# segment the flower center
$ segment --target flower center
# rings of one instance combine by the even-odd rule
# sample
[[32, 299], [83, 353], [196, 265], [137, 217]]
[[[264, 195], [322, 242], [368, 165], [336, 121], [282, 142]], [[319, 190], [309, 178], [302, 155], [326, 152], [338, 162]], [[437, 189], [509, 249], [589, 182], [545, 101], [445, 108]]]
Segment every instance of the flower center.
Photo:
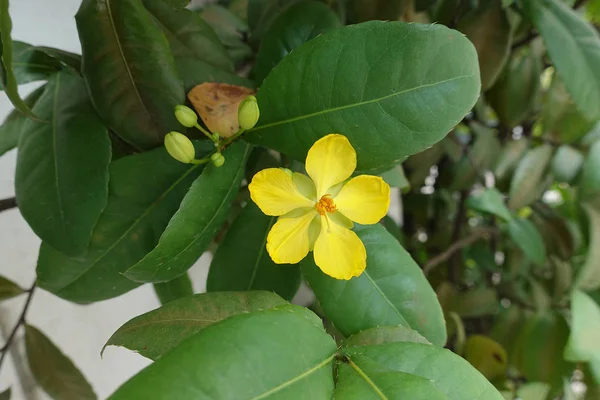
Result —
[[329, 194], [325, 194], [327, 195], [322, 196], [320, 200], [315, 204], [315, 210], [321, 215], [325, 215], [325, 213], [333, 213], [337, 211], [336, 205], [335, 204], [333, 200]]

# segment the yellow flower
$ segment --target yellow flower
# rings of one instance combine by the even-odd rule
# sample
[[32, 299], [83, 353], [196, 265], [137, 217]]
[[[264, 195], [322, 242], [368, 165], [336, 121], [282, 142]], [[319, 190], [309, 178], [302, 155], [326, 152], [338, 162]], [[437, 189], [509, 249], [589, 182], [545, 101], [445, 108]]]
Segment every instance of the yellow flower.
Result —
[[317, 141], [309, 150], [306, 161], [306, 170], [310, 178], [302, 174], [279, 168], [271, 168], [260, 171], [253, 178], [249, 186], [251, 198], [265, 214], [280, 217], [268, 234], [266, 248], [273, 261], [279, 264], [295, 264], [302, 260], [310, 251], [314, 251], [315, 262], [323, 272], [335, 278], [347, 280], [362, 273], [366, 266], [366, 250], [359, 237], [352, 231], [353, 221], [362, 224], [375, 224], [386, 215], [390, 200], [390, 187], [379, 176], [361, 175], [348, 180], [356, 168], [356, 152], [346, 137], [339, 134], [330, 134]]

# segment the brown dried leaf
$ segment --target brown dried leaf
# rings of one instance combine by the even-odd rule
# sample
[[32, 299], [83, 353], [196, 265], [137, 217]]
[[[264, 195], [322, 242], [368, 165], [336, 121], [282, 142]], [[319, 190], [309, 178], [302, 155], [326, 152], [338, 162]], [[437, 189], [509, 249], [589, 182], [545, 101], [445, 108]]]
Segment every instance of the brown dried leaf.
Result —
[[212, 132], [216, 132], [222, 137], [228, 138], [233, 135], [239, 130], [238, 115], [238, 107], [241, 101], [249, 95], [254, 94], [254, 90], [245, 87], [228, 84], [209, 82], [195, 86], [188, 94], [188, 97], [193, 106], [208, 129]]

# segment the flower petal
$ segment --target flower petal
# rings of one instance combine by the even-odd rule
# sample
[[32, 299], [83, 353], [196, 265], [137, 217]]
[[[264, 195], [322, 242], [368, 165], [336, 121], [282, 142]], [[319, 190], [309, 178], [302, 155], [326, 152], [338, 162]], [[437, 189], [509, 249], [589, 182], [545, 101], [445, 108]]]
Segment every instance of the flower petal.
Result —
[[314, 203], [302, 195], [290, 176], [284, 170], [277, 168], [269, 168], [260, 171], [254, 175], [252, 181], [248, 186], [251, 198], [266, 215], [276, 216], [280, 216], [298, 208], [305, 207], [313, 207]]
[[302, 260], [308, 254], [309, 248], [309, 234], [308, 229], [311, 222], [317, 214], [313, 209], [304, 215], [294, 218], [280, 218], [273, 226], [268, 234], [266, 248], [272, 260], [278, 264], [295, 264]]
[[348, 280], [355, 276], [359, 276], [366, 268], [366, 251], [362, 242], [354, 232], [342, 226], [335, 223], [327, 223], [326, 216], [321, 216], [321, 232], [315, 244], [314, 251], [314, 258], [317, 265], [324, 273], [334, 278]]
[[349, 178], [356, 168], [357, 159], [355, 150], [345, 136], [338, 134], [330, 134], [316, 141], [309, 151], [306, 160], [306, 171], [315, 183], [317, 194], [317, 199], [320, 199], [327, 191], [331, 187]]
[[390, 187], [381, 177], [366, 175], [361, 175], [351, 179], [343, 187], [334, 200], [338, 211], [351, 220], [361, 224], [374, 224], [380, 221], [387, 213], [390, 202]]

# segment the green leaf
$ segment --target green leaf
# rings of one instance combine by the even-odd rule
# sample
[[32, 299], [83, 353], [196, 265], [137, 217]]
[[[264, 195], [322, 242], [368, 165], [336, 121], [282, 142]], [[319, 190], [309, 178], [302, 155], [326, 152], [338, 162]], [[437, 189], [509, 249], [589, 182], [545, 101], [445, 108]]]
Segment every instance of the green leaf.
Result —
[[250, 292], [218, 292], [198, 294], [172, 301], [159, 308], [136, 317], [126, 323], [117, 330], [106, 343], [102, 351], [108, 346], [123, 346], [155, 361], [189, 337], [193, 336], [205, 328], [235, 315], [268, 309], [288, 303], [275, 294], [262, 291], [252, 291]]
[[511, 212], [506, 206], [504, 202], [504, 196], [496, 188], [490, 188], [485, 190], [477, 196], [473, 195], [470, 196], [467, 201], [467, 205], [471, 208], [478, 211], [491, 214], [499, 217], [509, 222], [513, 217]]
[[575, 287], [584, 290], [594, 290], [600, 288], [600, 209], [589, 205], [584, 205], [584, 209], [589, 219], [589, 243], [587, 257], [583, 266], [579, 269], [576, 280]]
[[[0, 156], [17, 146], [22, 130], [22, 125], [28, 118], [17, 109], [13, 109], [8, 115], [0, 128]], [[42, 86], [30, 93], [24, 100], [29, 108], [33, 108], [35, 104], [45, 90], [45, 86]]]
[[83, 52], [83, 72], [94, 104], [98, 113], [108, 127], [122, 139], [138, 149], [145, 150], [161, 145], [165, 134], [179, 127], [173, 112], [175, 105], [184, 103], [185, 96], [166, 37], [139, 0], [84, 0], [76, 16], [76, 21]]
[[170, 47], [176, 62], [180, 57], [184, 58], [189, 57], [198, 59], [213, 66], [230, 72], [234, 70], [233, 63], [219, 39], [209, 24], [204, 21], [198, 13], [185, 9], [174, 9], [162, 0], [143, 0], [144, 6], [153, 16], [169, 41]]
[[571, 297], [571, 313], [572, 311], [571, 332], [564, 354], [564, 358], [569, 361], [600, 361], [600, 343], [597, 339], [597, 335], [600, 330], [600, 306], [590, 297], [586, 293], [579, 290], [574, 290]]
[[555, 0], [524, 0], [523, 7], [525, 12], [530, 21], [532, 21], [544, 40], [550, 59], [555, 66], [558, 73], [565, 82], [567, 88], [581, 112], [590, 120], [600, 120], [600, 69], [596, 67], [600, 64], [600, 37], [594, 28], [573, 10], [561, 1]]
[[168, 282], [153, 284], [154, 290], [162, 305], [183, 297], [189, 296], [194, 293], [192, 283], [188, 274], [184, 274]]
[[37, 382], [46, 393], [55, 400], [95, 400], [97, 398], [92, 388], [83, 375], [68, 357], [59, 350], [42, 332], [30, 325], [25, 325], [25, 341], [27, 357], [30, 369]]
[[479, 287], [461, 293], [454, 297], [451, 302], [450, 310], [455, 312], [461, 317], [466, 318], [481, 317], [487, 315], [495, 314], [498, 309], [499, 301], [497, 293], [495, 289], [484, 287]]
[[[486, 98], [498, 116], [503, 125], [510, 129], [514, 128], [520, 124], [530, 115], [533, 110], [540, 87], [540, 78], [542, 65], [537, 54], [528, 47], [512, 54], [499, 78], [486, 94]], [[520, 141], [522, 144], [526, 141]]]
[[579, 189], [578, 197], [580, 201], [594, 207], [600, 211], [600, 140], [591, 146], [583, 167]]
[[506, 143], [498, 159], [494, 172], [497, 180], [503, 180], [507, 179], [517, 166], [528, 148], [528, 141], [524, 139], [512, 140]]
[[15, 54], [13, 54], [13, 43], [11, 37], [12, 23], [9, 11], [9, 0], [0, 0], [0, 82], [8, 98], [15, 107], [17, 109], [29, 118], [38, 119], [35, 115], [21, 98], [17, 90], [18, 81], [14, 70]]
[[249, 202], [231, 226], [216, 252], [211, 264], [206, 285], [208, 292], [221, 291], [233, 291], [266, 290], [274, 292], [287, 300], [291, 300], [298, 290], [301, 279], [300, 269], [298, 265], [278, 265], [273, 262], [266, 251], [266, 242], [269, 231], [276, 220], [276, 217], [266, 216], [253, 202]]
[[341, 26], [339, 19], [332, 9], [323, 3], [314, 1], [301, 1], [291, 6], [276, 19], [267, 31], [260, 47], [252, 73], [258, 86], [276, 65], [287, 55], [303, 44], [319, 35], [337, 28]]
[[109, 400], [124, 400], [149, 398], [157, 400], [186, 399], [210, 400], [227, 399], [256, 399], [277, 398], [293, 400], [310, 398], [319, 399], [331, 398], [333, 387], [332, 361], [336, 350], [335, 341], [323, 331], [321, 319], [305, 308], [293, 305], [285, 305], [277, 307], [236, 316], [213, 325], [186, 340], [119, 388]]
[[247, 19], [249, 28], [251, 33], [250, 38], [251, 44], [257, 48], [267, 31], [276, 19], [290, 6], [299, 0], [247, 0]]
[[[450, 400], [503, 400], [502, 396], [496, 390], [485, 378], [464, 359], [448, 350], [427, 344], [407, 342], [396, 342], [369, 346], [343, 348], [342, 354], [358, 365], [376, 363], [383, 369], [401, 372], [426, 378]], [[403, 396], [393, 398], [407, 398]]]
[[530, 381], [538, 381], [548, 383], [554, 387], [561, 387], [563, 376], [570, 376], [573, 366], [564, 360], [562, 356], [569, 334], [569, 327], [561, 315], [555, 312], [547, 312], [534, 315], [521, 327], [515, 346], [514, 357], [511, 361], [524, 376]]
[[549, 144], [545, 144], [528, 151], [522, 159], [516, 169], [510, 184], [509, 198], [508, 205], [510, 209], [515, 210], [526, 206], [538, 199], [543, 190], [543, 182], [546, 172], [548, 166], [554, 151], [553, 147]]
[[530, 382], [522, 385], [517, 391], [517, 395], [519, 399], [524, 400], [546, 400], [550, 393], [551, 387], [547, 384], [539, 382]]
[[139, 262], [127, 270], [124, 275], [137, 282], [162, 282], [170, 280], [182, 274], [190, 268], [204, 252], [227, 217], [230, 208], [239, 190], [240, 184], [243, 177], [245, 164], [250, 151], [250, 146], [242, 142], [237, 142], [229, 147], [224, 153], [225, 163], [222, 167], [218, 168], [210, 164], [193, 184], [183, 200], [179, 209], [170, 221], [157, 246]]
[[584, 162], [584, 155], [579, 150], [567, 145], [562, 145], [557, 150], [551, 162], [552, 175], [560, 182], [564, 182], [571, 183], [577, 176]]
[[387, 232], [383, 226], [378, 224], [355, 229], [367, 252], [367, 267], [363, 274], [348, 281], [334, 279], [321, 272], [310, 256], [301, 262], [304, 277], [312, 288], [328, 319], [346, 336], [377, 326], [395, 326], [400, 325], [415, 330], [437, 346], [443, 346], [446, 341], [446, 332], [443, 314], [435, 293], [420, 268], [392, 235]]
[[162, 1], [175, 9], [180, 9], [184, 8], [190, 4], [190, 0], [162, 0]]
[[177, 67], [184, 84], [184, 89], [188, 92], [196, 86], [205, 82], [214, 82], [225, 83], [254, 88], [254, 83], [246, 78], [240, 77], [235, 74], [213, 66], [203, 61], [193, 57], [177, 57]]
[[0, 400], [10, 400], [11, 396], [11, 388], [9, 388], [4, 391], [0, 393]]
[[37, 274], [40, 287], [66, 299], [80, 303], [86, 303], [112, 298], [139, 286], [121, 274], [141, 259], [157, 245], [160, 235], [177, 209], [191, 184], [201, 171], [201, 166], [178, 163], [170, 157], [163, 147], [149, 152], [124, 157], [112, 163], [110, 167], [109, 196], [107, 205], [94, 230], [88, 253], [84, 257], [70, 258], [58, 252], [46, 244], [42, 245], [38, 259]]
[[460, 19], [457, 29], [465, 34], [473, 43], [477, 51], [481, 75], [481, 82], [483, 91], [490, 88], [495, 82], [503, 68], [508, 58], [512, 42], [512, 36], [511, 27], [505, 11], [500, 3], [496, 1], [487, 1], [478, 7], [472, 10]]
[[83, 255], [87, 251], [94, 228], [107, 202], [109, 173], [108, 167], [111, 159], [111, 146], [107, 129], [99, 119], [90, 101], [85, 83], [79, 76], [65, 70], [51, 77], [44, 91], [32, 110], [41, 118], [50, 122], [25, 121], [22, 126], [15, 178], [15, 192], [20, 212], [33, 230], [43, 241], [66, 255], [75, 256]]
[[13, 282], [1, 276], [0, 277], [0, 301], [14, 297], [24, 293], [23, 289]]
[[[46, 80], [51, 76], [61, 70], [62, 66], [59, 60], [55, 59], [39, 49], [26, 43], [18, 41], [12, 41], [13, 55], [13, 60], [12, 65], [17, 85], [23, 84], [36, 81]], [[1, 82], [0, 83], [0, 89], [3, 89]]]
[[486, 377], [489, 381], [504, 375], [508, 364], [508, 356], [506, 351], [499, 343], [488, 337], [480, 335], [473, 335], [468, 338], [465, 348], [465, 359]]
[[419, 343], [432, 344], [417, 332], [411, 329], [401, 326], [382, 326], [380, 327], [370, 328], [357, 333], [344, 340], [342, 344], [346, 347], [355, 346], [360, 346], [375, 345], [384, 343], [399, 342], [406, 342], [404, 341]]
[[264, 81], [257, 96], [261, 109], [261, 117], [257, 126], [247, 134], [248, 140], [282, 152], [297, 160], [304, 160], [308, 150], [317, 139], [333, 132], [345, 134], [357, 151], [359, 171], [389, 169], [407, 156], [424, 150], [440, 140], [456, 125], [475, 103], [480, 89], [477, 55], [471, 43], [460, 33], [439, 25], [427, 25], [374, 21], [342, 28], [321, 35], [294, 50], [279, 63]]
[[546, 256], [546, 248], [542, 237], [534, 224], [530, 220], [519, 218], [513, 218], [508, 223], [508, 234], [512, 241], [523, 251], [527, 258], [537, 265], [540, 266], [544, 264]]
[[382, 366], [370, 360], [366, 359], [355, 362], [349, 359], [337, 363], [336, 386], [333, 398], [339, 399], [360, 400], [403, 399], [409, 394], [411, 400], [448, 400], [446, 396], [427, 379], [416, 375], [396, 371]]
[[402, 18], [405, 11], [408, 7], [412, 7], [412, 4], [405, 0], [346, 0], [347, 6], [348, 19], [353, 23], [374, 20], [387, 20], [396, 21]]
[[389, 170], [384, 172], [380, 175], [388, 185], [392, 187], [396, 187], [402, 190], [410, 190], [410, 184], [408, 180], [405, 175], [402, 165], [399, 164]]
[[60, 67], [68, 67], [74, 72], [81, 74], [82, 59], [81, 55], [70, 52], [64, 50], [51, 47], [43, 46], [37, 46], [33, 48], [36, 52], [45, 54], [60, 63]]

